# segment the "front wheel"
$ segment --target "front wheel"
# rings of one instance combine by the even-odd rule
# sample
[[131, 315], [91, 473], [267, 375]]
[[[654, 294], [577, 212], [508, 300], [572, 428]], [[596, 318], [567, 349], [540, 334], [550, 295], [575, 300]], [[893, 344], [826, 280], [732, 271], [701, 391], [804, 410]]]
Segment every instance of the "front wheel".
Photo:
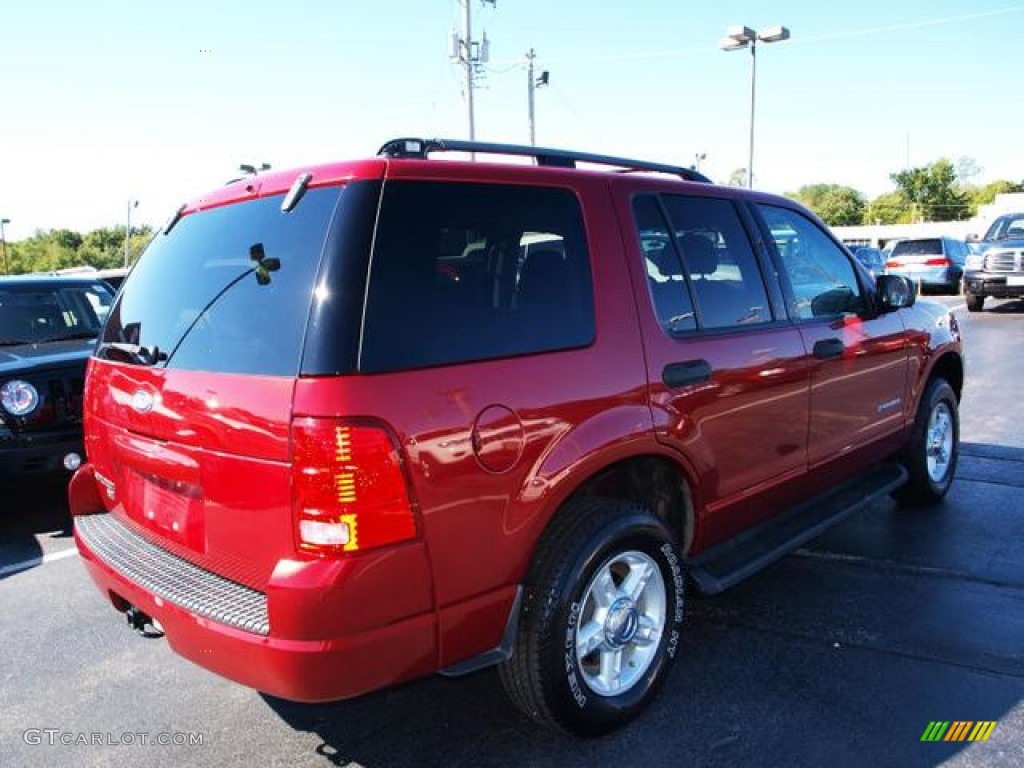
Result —
[[914, 506], [924, 506], [940, 502], [949, 490], [955, 473], [959, 452], [959, 426], [957, 397], [946, 379], [936, 378], [930, 381], [926, 387], [918, 407], [911, 437], [904, 451], [903, 460], [909, 474], [909, 482], [895, 494], [901, 502]]
[[514, 703], [536, 721], [585, 736], [601, 735], [631, 722], [650, 701], [664, 681], [679, 647], [684, 611], [684, 579], [678, 545], [666, 524], [636, 504], [605, 499], [582, 499], [563, 510], [541, 542], [528, 575], [516, 646], [512, 657], [499, 670], [504, 687]]
[[979, 312], [983, 310], [983, 305], [985, 300], [985, 296], [968, 293], [965, 293], [965, 299], [966, 305], [969, 312]]

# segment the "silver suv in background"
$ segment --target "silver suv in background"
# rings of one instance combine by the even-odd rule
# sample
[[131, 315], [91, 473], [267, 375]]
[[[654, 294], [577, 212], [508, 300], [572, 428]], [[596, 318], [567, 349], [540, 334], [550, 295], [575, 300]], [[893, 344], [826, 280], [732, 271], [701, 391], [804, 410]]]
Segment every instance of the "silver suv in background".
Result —
[[969, 250], [965, 241], [943, 236], [902, 240], [895, 245], [885, 264], [886, 273], [904, 276], [918, 283], [923, 288], [937, 288], [948, 293], [957, 293], [962, 279]]
[[1001, 215], [991, 225], [985, 235], [977, 245], [977, 251], [970, 254], [966, 262], [966, 270], [964, 283], [967, 308], [972, 312], [982, 311], [985, 298], [991, 296], [1002, 298], [1024, 298], [1024, 212]]

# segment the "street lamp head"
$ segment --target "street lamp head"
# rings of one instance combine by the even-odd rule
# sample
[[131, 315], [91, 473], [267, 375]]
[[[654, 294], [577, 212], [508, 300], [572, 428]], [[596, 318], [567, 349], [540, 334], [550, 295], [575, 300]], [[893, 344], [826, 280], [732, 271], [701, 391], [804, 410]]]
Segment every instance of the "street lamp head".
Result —
[[719, 49], [726, 51], [741, 50], [749, 47], [752, 41], [739, 42], [730, 37], [724, 37], [719, 42]]
[[750, 43], [757, 39], [757, 35], [753, 29], [746, 26], [740, 25], [727, 28], [726, 33], [726, 37], [734, 41], [742, 46]]
[[767, 43], [784, 41], [790, 39], [790, 31], [787, 27], [780, 25], [776, 25], [763, 29], [758, 33], [757, 38], [759, 41]]
[[3, 218], [1, 219], [0, 220], [0, 224], [6, 224], [10, 223], [10, 219], [8, 218]]

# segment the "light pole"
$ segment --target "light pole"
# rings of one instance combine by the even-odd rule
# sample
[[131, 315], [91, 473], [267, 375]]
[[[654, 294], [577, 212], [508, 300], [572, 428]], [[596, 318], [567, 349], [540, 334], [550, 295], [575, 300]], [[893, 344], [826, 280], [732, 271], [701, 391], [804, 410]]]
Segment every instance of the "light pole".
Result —
[[700, 163], [706, 159], [706, 153], [695, 153], [695, 162], [692, 169], [698, 172], [700, 171]]
[[728, 51], [749, 48], [751, 56], [750, 126], [749, 124], [749, 148], [747, 172], [747, 188], [753, 188], [753, 172], [755, 120], [756, 74], [756, 48], [757, 42], [770, 43], [784, 41], [790, 39], [790, 31], [787, 27], [776, 25], [757, 32], [747, 26], [737, 26], [729, 27], [726, 31], [726, 37], [720, 41], [719, 46], [722, 50]]
[[126, 269], [129, 265], [130, 244], [131, 222], [131, 215], [132, 209], [137, 207], [139, 203], [137, 199], [128, 201], [126, 225], [126, 232], [124, 242], [124, 266]]
[[0, 245], [3, 251], [4, 271], [5, 274], [10, 274], [7, 256], [7, 249], [4, 229], [4, 225], [10, 223], [10, 219], [6, 218], [0, 218]]

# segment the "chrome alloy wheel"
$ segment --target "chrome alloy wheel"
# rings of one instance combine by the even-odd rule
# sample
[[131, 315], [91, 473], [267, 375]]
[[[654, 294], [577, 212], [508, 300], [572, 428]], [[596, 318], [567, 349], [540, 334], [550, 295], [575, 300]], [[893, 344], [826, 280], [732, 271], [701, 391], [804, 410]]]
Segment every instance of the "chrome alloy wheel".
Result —
[[949, 471], [953, 455], [954, 429], [952, 413], [947, 403], [940, 402], [935, 405], [930, 415], [926, 436], [926, 454], [928, 475], [932, 482], [940, 483], [945, 480]]
[[600, 696], [616, 696], [628, 691], [647, 671], [656, 656], [665, 627], [667, 607], [664, 578], [655, 560], [643, 552], [628, 551], [617, 554], [601, 565], [583, 593], [578, 621], [575, 630], [576, 658], [586, 685]]

